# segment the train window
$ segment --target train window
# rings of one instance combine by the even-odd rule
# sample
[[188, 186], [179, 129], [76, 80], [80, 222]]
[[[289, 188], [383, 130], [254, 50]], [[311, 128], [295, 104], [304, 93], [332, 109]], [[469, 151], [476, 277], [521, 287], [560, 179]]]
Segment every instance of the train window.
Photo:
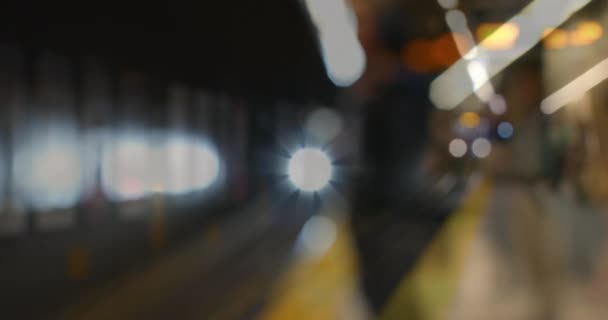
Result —
[[307, 136], [323, 144], [327, 144], [331, 142], [340, 134], [343, 129], [343, 119], [338, 113], [331, 109], [325, 108], [319, 108], [310, 113], [307, 118], [305, 125], [305, 128]]
[[212, 116], [212, 110], [211, 99], [210, 95], [203, 91], [197, 91], [195, 98], [196, 124], [196, 132], [204, 136], [208, 139], [212, 139], [212, 125], [213, 121]]
[[168, 102], [169, 114], [169, 126], [170, 130], [178, 131], [182, 131], [187, 130], [188, 126], [188, 109], [190, 94], [190, 92], [187, 87], [182, 85], [176, 84], [170, 87], [169, 92]]
[[[229, 149], [230, 137], [231, 134], [229, 125], [229, 120], [232, 116], [229, 109], [230, 101], [228, 97], [224, 95], [221, 95], [213, 100], [212, 105], [212, 113], [211, 117], [214, 119], [213, 130], [210, 138], [217, 146], [218, 152], [223, 156], [223, 160], [226, 164], [226, 167], [230, 167], [231, 159], [228, 153]], [[229, 201], [225, 198], [228, 196], [228, 178], [226, 172], [220, 172], [217, 183], [217, 187], [219, 191], [218, 198], [222, 201]]]
[[234, 151], [235, 162], [231, 168], [234, 172], [234, 194], [237, 200], [242, 200], [246, 197], [247, 191], [246, 170], [248, 137], [247, 132], [248, 128], [247, 117], [248, 116], [247, 109], [241, 102], [237, 102], [234, 107], [234, 129], [236, 141], [233, 143], [235, 152]]
[[108, 217], [108, 202], [101, 184], [101, 161], [105, 144], [109, 142], [109, 136], [113, 104], [111, 82], [109, 72], [97, 61], [89, 58], [84, 65], [82, 107], [82, 151], [84, 166], [84, 182], [83, 199], [85, 220], [95, 221]]
[[118, 213], [122, 217], [128, 219], [139, 219], [145, 217], [150, 205], [149, 199], [151, 180], [149, 173], [151, 169], [150, 154], [151, 141], [148, 126], [150, 112], [146, 112], [146, 79], [138, 72], [125, 72], [120, 75], [118, 87], [117, 112], [114, 116], [114, 125], [110, 134], [109, 142], [104, 147], [102, 159], [102, 183], [104, 191], [112, 201], [119, 203]]
[[13, 167], [13, 151], [15, 147], [22, 139], [22, 132], [26, 116], [24, 109], [25, 87], [23, 66], [24, 66], [20, 50], [9, 47], [0, 47], [0, 67], [3, 71], [0, 75], [0, 104], [4, 106], [4, 116], [2, 122], [2, 158], [0, 162], [1, 177], [0, 198], [0, 235], [15, 235], [25, 231], [26, 217], [21, 194], [17, 192]]
[[117, 201], [125, 201], [141, 199], [147, 195], [147, 189], [146, 182], [148, 178], [146, 165], [141, 165], [149, 162], [149, 151], [148, 140], [143, 134], [139, 133], [126, 131], [122, 133], [111, 132], [110, 142], [103, 152], [102, 165], [102, 182], [105, 191], [112, 200]]
[[74, 225], [76, 216], [74, 208], [80, 198], [83, 184], [82, 161], [80, 150], [80, 141], [76, 125], [74, 89], [71, 77], [72, 73], [71, 66], [65, 58], [48, 54], [41, 56], [37, 62], [31, 109], [32, 113], [27, 136], [28, 141], [16, 150], [15, 168], [19, 184], [25, 195], [30, 207], [35, 210], [35, 225], [40, 230], [64, 229]]
[[[189, 173], [189, 170], [193, 164], [191, 156], [193, 152], [188, 142], [175, 137], [165, 138], [164, 146], [157, 158], [166, 160], [158, 164], [158, 172], [165, 172], [158, 183], [162, 186], [162, 190], [171, 194], [182, 194], [190, 192], [193, 188], [192, 184], [193, 180]], [[169, 90], [168, 103], [169, 131], [171, 135], [177, 135], [184, 134], [187, 130], [187, 113], [188, 97], [189, 93], [187, 88], [181, 85], [176, 84], [171, 86]]]
[[206, 189], [216, 182], [219, 176], [220, 170], [220, 161], [216, 152], [212, 148], [195, 138], [190, 138], [175, 136], [168, 139], [165, 146], [164, 152], [168, 157], [168, 167], [169, 175], [166, 181], [167, 187], [168, 194], [183, 194]]
[[32, 136], [32, 143], [18, 151], [15, 166], [20, 177], [19, 182], [26, 193], [31, 206], [39, 211], [67, 208], [74, 206], [78, 201], [82, 187], [82, 163], [76, 137], [64, 129], [55, 128]]

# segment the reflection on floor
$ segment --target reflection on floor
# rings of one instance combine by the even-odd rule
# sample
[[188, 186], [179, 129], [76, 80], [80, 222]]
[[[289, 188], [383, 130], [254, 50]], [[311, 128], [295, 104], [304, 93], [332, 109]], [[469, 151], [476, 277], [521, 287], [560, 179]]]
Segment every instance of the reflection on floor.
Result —
[[[338, 236], [330, 249], [320, 256], [298, 256], [291, 269], [281, 281], [275, 293], [275, 298], [259, 318], [264, 320], [295, 319], [371, 319], [357, 286], [355, 256], [345, 221], [338, 219]], [[451, 294], [449, 288], [458, 271], [457, 265], [462, 263], [467, 244], [471, 242], [475, 229], [479, 225], [481, 212], [490, 189], [488, 184], [482, 184], [474, 188], [461, 210], [455, 214], [446, 225], [438, 238], [430, 247], [427, 254], [413, 273], [404, 279], [402, 284], [388, 306], [383, 318], [391, 319], [413, 314], [412, 303], [401, 303], [412, 295], [417, 296], [417, 314], [424, 315], [423, 319], [432, 319], [431, 315], [445, 311], [447, 295]], [[441, 254], [447, 250], [452, 253], [448, 260], [442, 259]], [[427, 281], [430, 277], [440, 277], [442, 281]], [[442, 287], [435, 286], [440, 282]]]
[[471, 245], [480, 227], [483, 215], [485, 213], [491, 188], [490, 183], [485, 182], [471, 187], [468, 195], [458, 211], [451, 216], [425, 252], [411, 274], [406, 276], [388, 303], [381, 317], [383, 319], [403, 319], [403, 317], [421, 319], [446, 319], [454, 300], [457, 286], [465, 263], [471, 249]]
[[[575, 320], [582, 319], [608, 319], [608, 307], [605, 303], [607, 264], [605, 240], [602, 235], [605, 228], [601, 211], [578, 203], [542, 185], [503, 181], [490, 183], [486, 181], [471, 188], [460, 209], [452, 215], [410, 274], [405, 276], [379, 319], [465, 320], [512, 319], [536, 320], [541, 319]], [[355, 257], [344, 219], [337, 219], [338, 236], [329, 250], [318, 256], [296, 256], [293, 265], [276, 288], [274, 298], [261, 315], [262, 320], [287, 319], [371, 319], [357, 288]]]
[[334, 220], [336, 226], [335, 237], [328, 237], [331, 242], [325, 252], [320, 252], [302, 245], [301, 242], [307, 240], [300, 238], [296, 257], [293, 265], [287, 273], [279, 283], [271, 303], [261, 314], [260, 319], [264, 320], [303, 319], [331, 320], [340, 319], [362, 320], [367, 318], [363, 300], [357, 289], [355, 258], [347, 225], [343, 218], [336, 217], [328, 218]]

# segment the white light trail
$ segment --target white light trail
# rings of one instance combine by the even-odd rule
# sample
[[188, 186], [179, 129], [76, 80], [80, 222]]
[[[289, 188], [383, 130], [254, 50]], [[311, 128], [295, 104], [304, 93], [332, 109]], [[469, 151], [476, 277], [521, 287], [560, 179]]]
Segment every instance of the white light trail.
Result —
[[331, 162], [325, 153], [321, 150], [310, 148], [304, 148], [296, 152], [289, 161], [288, 168], [288, 176], [293, 185], [303, 192], [316, 192], [322, 190], [330, 181], [332, 174], [332, 166]]
[[366, 64], [366, 58], [365, 53], [358, 39], [356, 17], [351, 7], [343, 0], [306, 0], [305, 3], [308, 11], [318, 30], [322, 56], [324, 61], [328, 76], [333, 83], [338, 86], [345, 87], [350, 86], [360, 78], [365, 70]]
[[[468, 22], [464, 13], [460, 10], [451, 10], [446, 13], [445, 19], [448, 26], [454, 35], [457, 48], [460, 54], [467, 60], [472, 60], [478, 57], [479, 51], [475, 46], [474, 48], [475, 40], [471, 31], [468, 26]], [[456, 39], [458, 34], [463, 39]], [[473, 47], [470, 51], [466, 51], [470, 48], [468, 47]]]
[[543, 100], [541, 104], [541, 111], [546, 114], [551, 114], [557, 111], [569, 103], [580, 98], [587, 92], [608, 78], [608, 59], [605, 59], [562, 88]]
[[[564, 22], [573, 14], [589, 3], [592, 0], [535, 0], [506, 23], [516, 25], [522, 30], [517, 45], [503, 53], [489, 52], [483, 52], [488, 55], [487, 64], [488, 81], [503, 70], [517, 59], [534, 47], [544, 36], [545, 30], [556, 27]], [[432, 83], [430, 95], [432, 101], [438, 109], [447, 110], [454, 109], [476, 90], [471, 83], [462, 80], [468, 76], [468, 61], [464, 58], [458, 61], [442, 74]], [[485, 41], [482, 41], [479, 45], [471, 50], [481, 50]]]
[[487, 69], [483, 63], [479, 60], [475, 60], [468, 63], [467, 68], [468, 74], [472, 81], [475, 92], [481, 101], [488, 102], [495, 96], [495, 90], [493, 86], [489, 80], [490, 80]]
[[459, 0], [438, 0], [439, 5], [445, 9], [452, 9], [456, 8], [459, 4]]
[[468, 75], [472, 82], [474, 91], [480, 100], [484, 102], [490, 101], [495, 94], [495, 90], [491, 83], [485, 66], [480, 57], [482, 51], [475, 44], [474, 36], [468, 26], [468, 22], [464, 13], [460, 10], [450, 10], [445, 14], [446, 22], [452, 33], [458, 50], [463, 59], [470, 61], [467, 67]]

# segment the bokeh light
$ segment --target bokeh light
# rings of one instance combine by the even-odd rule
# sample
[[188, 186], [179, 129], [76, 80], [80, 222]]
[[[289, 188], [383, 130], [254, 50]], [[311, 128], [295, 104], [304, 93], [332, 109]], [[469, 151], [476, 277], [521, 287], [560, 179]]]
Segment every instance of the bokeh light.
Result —
[[472, 129], [478, 127], [481, 121], [480, 117], [477, 113], [473, 112], [466, 112], [460, 115], [459, 122], [462, 127]]
[[598, 22], [592, 21], [585, 21], [578, 24], [576, 29], [570, 33], [570, 43], [575, 46], [584, 46], [589, 45], [600, 39], [603, 35], [604, 31], [602, 26]]
[[460, 139], [455, 139], [450, 142], [449, 147], [449, 151], [452, 156], [457, 158], [461, 158], [465, 156], [467, 152], [468, 148], [466, 143], [464, 140]]
[[477, 30], [477, 38], [483, 48], [493, 50], [505, 50], [513, 48], [517, 40], [520, 33], [519, 27], [513, 23], [507, 23], [503, 24], [499, 23], [484, 23], [479, 26]]
[[313, 216], [304, 225], [300, 234], [299, 243], [308, 255], [318, 256], [323, 254], [329, 250], [336, 240], [337, 234], [337, 227], [335, 222], [331, 218], [323, 216]]
[[452, 9], [456, 8], [459, 4], [459, 0], [438, 0], [439, 5], [443, 8], [446, 9]]
[[445, 16], [446, 22], [454, 35], [460, 35], [460, 39], [456, 38], [455, 39], [456, 44], [461, 55], [467, 60], [471, 60], [477, 58], [479, 51], [475, 45], [475, 40], [468, 26], [468, 21], [464, 13], [460, 10], [449, 10]]
[[508, 122], [502, 122], [498, 125], [497, 130], [497, 132], [500, 137], [504, 139], [509, 139], [513, 136], [514, 132], [514, 128], [512, 124]]
[[507, 111], [507, 104], [505, 99], [502, 95], [496, 94], [488, 103], [490, 111], [494, 114], [497, 115], [502, 115], [506, 113]]
[[343, 120], [339, 113], [331, 109], [325, 108], [317, 109], [308, 117], [305, 128], [309, 135], [322, 142], [329, 142], [338, 136], [343, 131]]
[[560, 29], [556, 29], [552, 30], [547, 30], [546, 33], [547, 35], [543, 43], [546, 48], [551, 49], [560, 49], [564, 48], [568, 45], [569, 39], [569, 35], [567, 31]]
[[293, 185], [303, 192], [316, 192], [322, 190], [330, 181], [332, 173], [332, 165], [327, 155], [319, 149], [309, 148], [304, 148], [296, 152], [289, 161], [288, 168], [288, 176]]
[[473, 85], [474, 93], [483, 101], [490, 101], [495, 95], [494, 88], [490, 82], [490, 78], [485, 64], [478, 60], [475, 60], [468, 63], [467, 68], [468, 75], [471, 79]]
[[492, 148], [490, 141], [484, 138], [478, 138], [473, 142], [472, 147], [472, 151], [475, 156], [479, 158], [485, 158], [489, 156], [491, 154]]

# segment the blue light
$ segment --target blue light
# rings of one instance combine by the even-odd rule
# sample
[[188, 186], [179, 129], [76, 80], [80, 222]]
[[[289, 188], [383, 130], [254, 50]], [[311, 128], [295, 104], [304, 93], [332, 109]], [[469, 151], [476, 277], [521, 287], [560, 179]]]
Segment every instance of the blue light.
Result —
[[511, 123], [507, 122], [501, 122], [498, 126], [497, 131], [498, 135], [502, 138], [504, 139], [508, 139], [512, 137], [514, 133], [514, 129]]

